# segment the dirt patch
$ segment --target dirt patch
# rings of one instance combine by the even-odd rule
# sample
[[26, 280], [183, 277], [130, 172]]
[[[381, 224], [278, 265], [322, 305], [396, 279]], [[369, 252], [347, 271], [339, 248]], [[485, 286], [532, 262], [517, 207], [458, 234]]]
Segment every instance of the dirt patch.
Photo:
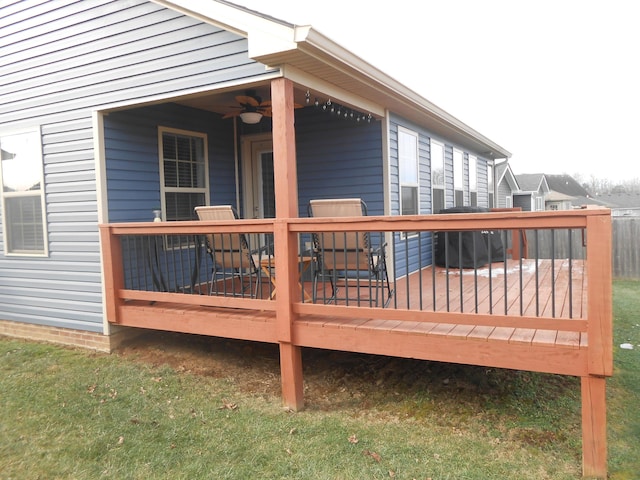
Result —
[[[303, 349], [305, 404], [307, 409], [328, 410], [342, 408], [365, 408], [394, 402], [402, 398], [414, 397], [431, 398], [435, 403], [456, 401], [461, 405], [475, 404], [475, 408], [481, 408], [483, 396], [504, 394], [499, 384], [508, 384], [509, 378], [502, 377], [521, 373], [477, 367], [363, 354], [312, 349]], [[230, 380], [244, 393], [279, 398], [281, 394], [278, 345], [165, 332], [147, 331], [123, 345], [114, 353], [153, 365], [168, 365], [177, 371]]]

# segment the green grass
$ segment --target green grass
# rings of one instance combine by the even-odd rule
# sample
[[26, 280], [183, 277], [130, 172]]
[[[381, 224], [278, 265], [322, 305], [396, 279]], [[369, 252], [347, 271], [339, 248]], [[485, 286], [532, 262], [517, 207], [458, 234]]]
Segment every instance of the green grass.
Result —
[[[615, 281], [614, 286], [614, 374], [607, 384], [609, 447], [609, 468], [612, 480], [634, 480], [640, 478], [640, 281]], [[622, 343], [630, 343], [634, 346], [633, 350], [620, 349]]]
[[[190, 478], [259, 479], [571, 479], [580, 478], [581, 462], [579, 381], [575, 378], [350, 354], [305, 351], [306, 410], [295, 414], [282, 409], [278, 388], [260, 386], [274, 379], [277, 387], [277, 352], [240, 349], [240, 355], [224, 357], [229, 371], [192, 373], [158, 360], [127, 355], [105, 355], [48, 345], [0, 338], [0, 479], [83, 479], [87, 478], [166, 479]], [[612, 479], [635, 479], [640, 468], [636, 446], [640, 444], [640, 346], [640, 282], [615, 282], [615, 375], [608, 383], [609, 409], [609, 465]], [[204, 339], [192, 346], [211, 356], [232, 342], [207, 343]], [[636, 350], [619, 350], [622, 342], [634, 343]]]

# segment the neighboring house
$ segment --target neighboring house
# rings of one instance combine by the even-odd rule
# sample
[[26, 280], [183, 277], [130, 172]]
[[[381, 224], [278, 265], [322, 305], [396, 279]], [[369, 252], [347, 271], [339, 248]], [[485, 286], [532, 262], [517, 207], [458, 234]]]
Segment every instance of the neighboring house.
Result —
[[576, 198], [569, 195], [552, 190], [546, 195], [545, 200], [545, 210], [568, 210], [574, 207], [572, 204], [575, 199]]
[[[274, 161], [270, 100], [275, 92], [295, 105], [295, 143], [300, 217], [305, 215], [310, 198], [362, 197], [369, 206], [369, 213], [393, 215], [434, 213], [455, 205], [491, 206], [490, 173], [496, 159], [507, 159], [511, 153], [313, 29], [297, 26], [221, 1], [84, 0], [80, 2], [13, 2], [0, 7], [0, 87], [1, 204], [0, 263], [0, 332], [109, 349], [112, 330], [105, 318], [103, 274], [98, 224], [110, 222], [151, 222], [157, 209], [163, 221], [194, 219], [194, 206], [205, 204], [234, 204], [243, 217], [274, 217]], [[502, 206], [501, 184], [517, 188], [509, 165], [497, 176], [498, 206]], [[410, 256], [398, 253], [394, 266], [401, 275], [419, 266], [402, 261]], [[429, 63], [421, 54], [413, 60]]]
[[524, 211], [540, 211], [545, 210], [545, 198], [550, 190], [546, 178], [544, 174], [523, 174], [515, 176], [519, 187], [518, 191], [513, 193], [513, 207], [520, 207]]
[[491, 207], [502, 208], [510, 208], [514, 207], [513, 200], [513, 193], [519, 190], [518, 183], [508, 161], [504, 161], [495, 165], [495, 202], [491, 202]]
[[545, 199], [545, 208], [548, 210], [563, 210], [586, 205], [603, 205], [603, 203], [594, 198], [591, 194], [570, 175], [553, 175], [545, 174], [549, 191]]
[[627, 193], [618, 193], [602, 194], [595, 197], [598, 201], [612, 209], [612, 216], [636, 217], [640, 215], [640, 192], [631, 192]]

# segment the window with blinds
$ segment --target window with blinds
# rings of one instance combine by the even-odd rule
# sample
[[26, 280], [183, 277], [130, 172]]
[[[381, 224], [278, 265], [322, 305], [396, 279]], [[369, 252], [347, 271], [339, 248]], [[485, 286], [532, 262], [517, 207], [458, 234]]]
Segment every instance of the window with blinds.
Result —
[[192, 220], [197, 219], [194, 208], [201, 205], [206, 205], [209, 194], [207, 142], [206, 134], [165, 128], [160, 128], [160, 148], [161, 156], [160, 163], [162, 195], [162, 210], [163, 220], [169, 221]]

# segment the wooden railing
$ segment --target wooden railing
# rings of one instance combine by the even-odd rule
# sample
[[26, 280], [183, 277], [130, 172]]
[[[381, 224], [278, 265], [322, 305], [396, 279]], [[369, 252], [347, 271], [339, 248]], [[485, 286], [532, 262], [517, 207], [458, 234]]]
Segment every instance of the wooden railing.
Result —
[[[610, 356], [611, 328], [607, 307], [611, 293], [610, 218], [608, 209], [583, 209], [563, 212], [503, 212], [447, 215], [340, 218], [301, 218], [281, 220], [241, 220], [226, 222], [125, 223], [101, 226], [107, 294], [107, 314], [110, 322], [119, 323], [117, 306], [128, 300], [177, 303], [269, 311], [280, 309], [288, 313], [277, 321], [286, 330], [301, 315], [441, 322], [445, 314], [448, 323], [494, 327], [508, 327], [588, 333], [589, 342], [594, 351]], [[382, 235], [380, 242], [386, 242], [387, 267], [392, 295], [383, 289], [383, 302], [375, 305], [366, 301], [334, 301], [326, 292], [328, 275], [319, 276], [316, 262], [308, 272], [299, 258], [312, 256], [324, 247], [313, 243], [314, 236], [328, 231], [335, 234]], [[584, 238], [585, 250], [563, 259], [550, 258], [552, 272], [541, 279], [538, 269], [542, 259], [535, 256], [536, 244], [529, 241], [529, 264], [533, 260], [535, 280], [524, 285], [522, 255], [509, 259], [506, 254], [489, 258], [488, 265], [482, 267], [487, 278], [479, 281], [479, 266], [470, 270], [446, 265], [440, 269], [409, 271], [409, 265], [424, 267], [431, 265], [437, 256], [436, 241], [461, 232], [491, 232], [517, 252], [522, 251], [521, 238], [533, 238], [542, 231]], [[216, 289], [217, 295], [211, 295], [211, 257], [206, 254], [205, 237], [214, 232], [243, 235], [254, 240], [255, 250], [269, 251], [262, 258], [262, 290], [255, 295], [237, 294], [237, 290]], [[609, 365], [608, 359], [602, 362], [593, 357], [592, 364]], [[273, 245], [266, 249], [263, 238], [273, 239]], [[599, 374], [610, 375], [610, 368], [600, 367]], [[289, 249], [277, 249], [284, 237]], [[357, 289], [357, 279], [350, 279], [352, 291]], [[586, 258], [585, 264], [575, 259]]]

